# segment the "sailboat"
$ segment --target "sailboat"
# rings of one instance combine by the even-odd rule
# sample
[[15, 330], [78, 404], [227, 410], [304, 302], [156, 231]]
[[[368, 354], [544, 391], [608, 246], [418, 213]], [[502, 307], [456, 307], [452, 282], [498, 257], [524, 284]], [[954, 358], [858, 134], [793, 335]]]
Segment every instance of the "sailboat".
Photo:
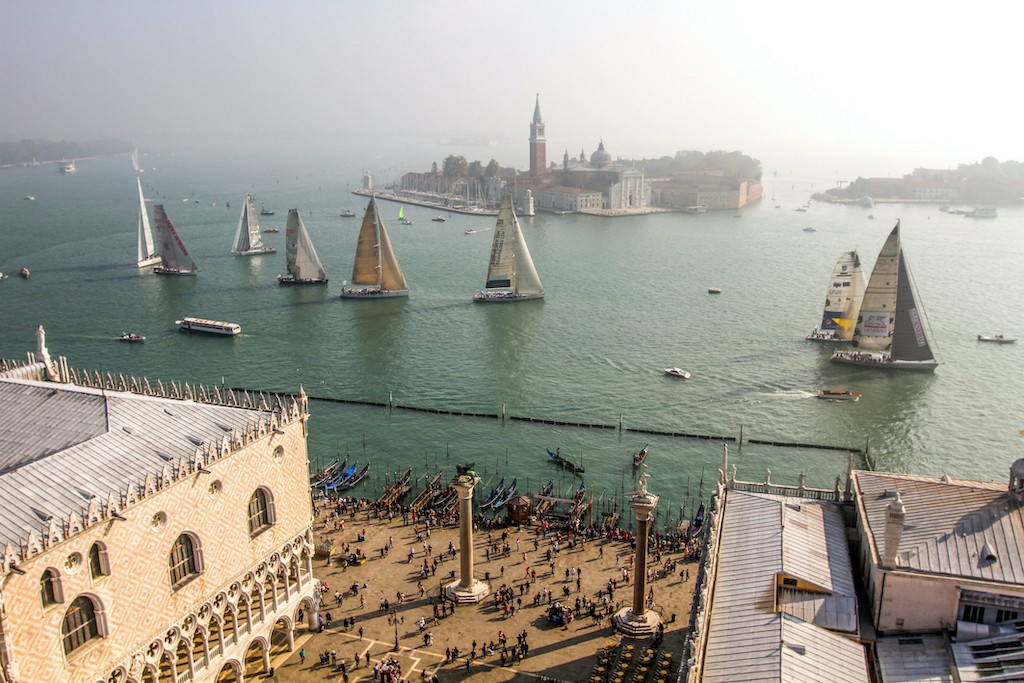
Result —
[[155, 251], [153, 237], [140, 179], [137, 179], [139, 198], [139, 210], [137, 224], [137, 266], [141, 268], [151, 266], [161, 262], [161, 256]]
[[511, 203], [511, 197], [507, 194], [502, 201], [497, 218], [492, 242], [491, 253], [485, 288], [474, 295], [474, 302], [504, 302], [544, 298], [544, 291]]
[[161, 261], [161, 265], [154, 267], [154, 273], [164, 275], [195, 275], [198, 271], [197, 267], [174, 228], [161, 203], [154, 206], [154, 213]]
[[412, 225], [412, 221], [406, 218], [404, 211], [404, 205], [400, 209], [398, 219], [401, 224], [406, 225]]
[[854, 333], [852, 350], [837, 351], [831, 356], [834, 362], [888, 369], [899, 369], [923, 371], [933, 371], [938, 364], [928, 342], [921, 310], [917, 304], [912, 280], [900, 242], [900, 224], [898, 220], [881, 250], [867, 285]]
[[297, 209], [289, 209], [286, 230], [286, 252], [287, 274], [278, 275], [279, 284], [285, 285], [326, 284], [328, 279], [323, 267]]
[[827, 342], [850, 341], [853, 337], [855, 325], [865, 292], [865, 280], [857, 251], [848, 251], [843, 253], [835, 265], [827, 290], [825, 304], [821, 322], [805, 339], [811, 341], [823, 341]]
[[257, 255], [275, 253], [276, 249], [264, 245], [261, 238], [259, 222], [255, 209], [254, 200], [251, 194], [247, 193], [243, 204], [232, 253], [236, 255]]
[[371, 198], [364, 215], [358, 239], [352, 275], [351, 284], [342, 288], [341, 298], [372, 298], [409, 296], [408, 286], [396, 259], [375, 198]]
[[134, 148], [131, 157], [131, 161], [133, 169], [136, 173], [140, 173], [144, 171], [140, 164], [139, 159], [139, 153], [137, 148]]

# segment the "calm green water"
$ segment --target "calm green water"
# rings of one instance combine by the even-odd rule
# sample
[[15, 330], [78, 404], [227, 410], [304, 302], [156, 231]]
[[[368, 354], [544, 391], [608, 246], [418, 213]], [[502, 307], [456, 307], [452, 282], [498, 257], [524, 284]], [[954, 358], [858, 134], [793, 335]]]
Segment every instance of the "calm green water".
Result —
[[[976, 343], [979, 332], [1024, 336], [1019, 311], [1024, 295], [1024, 207], [1000, 207], [997, 220], [976, 221], [939, 212], [935, 206], [880, 205], [872, 209], [814, 204], [805, 214], [794, 211], [814, 190], [806, 179], [766, 177], [766, 201], [739, 212], [606, 219], [543, 215], [521, 221], [548, 297], [513, 305], [473, 305], [472, 294], [483, 285], [493, 220], [453, 215], [444, 224], [429, 221], [438, 212], [407, 206], [413, 226], [397, 224], [398, 205], [383, 203], [391, 239], [413, 293], [409, 300], [343, 301], [337, 295], [350, 273], [359, 219], [337, 216], [346, 207], [361, 215], [366, 201], [347, 192], [359, 184], [362, 169], [391, 162], [310, 148], [303, 154], [230, 150], [148, 155], [143, 179], [146, 196], [163, 203], [202, 272], [195, 278], [158, 278], [135, 267], [136, 178], [126, 157], [79, 162], [77, 174], [61, 175], [54, 166], [0, 170], [0, 270], [12, 276], [0, 284], [0, 355], [19, 358], [34, 347], [36, 325], [45, 325], [50, 352], [68, 356], [74, 367], [196, 382], [295, 391], [301, 383], [310, 395], [381, 401], [454, 410], [510, 414], [687, 432], [863, 447], [868, 440], [876, 468], [1001, 480], [1024, 444], [1017, 432], [1024, 427], [1024, 342], [1004, 346]], [[588, 487], [606, 499], [633, 487], [629, 455], [649, 441], [651, 485], [671, 510], [687, 503], [715, 476], [722, 448], [714, 442], [483, 419], [314, 402], [310, 444], [312, 456], [326, 461], [338, 452], [376, 464], [366, 490], [380, 486], [385, 473], [414, 465], [418, 473], [472, 461], [488, 478], [507, 473], [535, 489], [552, 477], [566, 490], [573, 484], [545, 458], [546, 447], [584, 458]], [[932, 375], [890, 374], [829, 363], [830, 348], [802, 341], [818, 320], [831, 267], [842, 252], [856, 247], [868, 269], [897, 217], [902, 218], [904, 244], [943, 365]], [[298, 206], [331, 279], [328, 288], [283, 288], [275, 280], [284, 267], [284, 233], [263, 236], [280, 253], [251, 259], [229, 254], [245, 191], [278, 212], [262, 224], [283, 228], [288, 208]], [[741, 478], [758, 479], [769, 466], [775, 481], [792, 483], [803, 469], [811, 485], [828, 486], [845, 467], [845, 453], [746, 445], [731, 454]], [[180, 334], [173, 322], [185, 314], [238, 322], [244, 334], [232, 339]], [[813, 390], [842, 387], [864, 394], [857, 404], [815, 401]], [[147, 335], [145, 345], [122, 345], [112, 339], [126, 329]], [[694, 373], [688, 382], [663, 376], [663, 368], [677, 365]], [[27, 282], [15, 275], [23, 264], [33, 271]]]

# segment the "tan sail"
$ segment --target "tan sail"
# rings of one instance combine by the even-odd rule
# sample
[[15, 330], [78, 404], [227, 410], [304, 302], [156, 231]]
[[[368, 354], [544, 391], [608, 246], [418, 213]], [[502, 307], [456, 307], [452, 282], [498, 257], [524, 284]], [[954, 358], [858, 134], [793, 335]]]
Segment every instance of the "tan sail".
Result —
[[375, 298], [408, 296], [408, 286], [399, 266], [380, 214], [376, 199], [372, 198], [367, 207], [359, 233], [352, 275], [351, 284], [343, 288], [341, 296], [348, 298]]

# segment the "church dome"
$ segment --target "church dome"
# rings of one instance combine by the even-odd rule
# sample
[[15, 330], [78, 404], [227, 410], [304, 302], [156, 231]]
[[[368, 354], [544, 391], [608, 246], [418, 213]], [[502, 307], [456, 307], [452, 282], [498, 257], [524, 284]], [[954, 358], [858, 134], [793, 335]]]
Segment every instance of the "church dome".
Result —
[[590, 156], [590, 165], [597, 167], [603, 167], [609, 165], [612, 161], [612, 156], [604, 149], [603, 140], [599, 143], [598, 149]]

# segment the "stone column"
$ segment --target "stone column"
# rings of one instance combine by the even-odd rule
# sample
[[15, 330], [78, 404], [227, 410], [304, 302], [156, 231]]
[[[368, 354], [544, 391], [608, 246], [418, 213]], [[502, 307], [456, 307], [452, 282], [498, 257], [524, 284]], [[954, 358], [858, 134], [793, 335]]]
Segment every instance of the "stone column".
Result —
[[458, 603], [474, 603], [480, 601], [489, 594], [489, 585], [474, 578], [474, 563], [472, 519], [472, 502], [474, 487], [480, 480], [471, 470], [457, 477], [453, 483], [459, 498], [460, 527], [459, 531], [460, 577], [458, 581], [451, 583], [444, 588], [448, 598]]
[[639, 638], [653, 635], [661, 623], [661, 619], [656, 612], [645, 608], [646, 595], [647, 547], [648, 534], [653, 512], [660, 498], [648, 492], [646, 487], [648, 475], [645, 473], [640, 476], [640, 488], [631, 495], [630, 506], [634, 513], [637, 521], [636, 551], [634, 565], [634, 586], [632, 607], [621, 609], [614, 617], [616, 628], [626, 636]]

